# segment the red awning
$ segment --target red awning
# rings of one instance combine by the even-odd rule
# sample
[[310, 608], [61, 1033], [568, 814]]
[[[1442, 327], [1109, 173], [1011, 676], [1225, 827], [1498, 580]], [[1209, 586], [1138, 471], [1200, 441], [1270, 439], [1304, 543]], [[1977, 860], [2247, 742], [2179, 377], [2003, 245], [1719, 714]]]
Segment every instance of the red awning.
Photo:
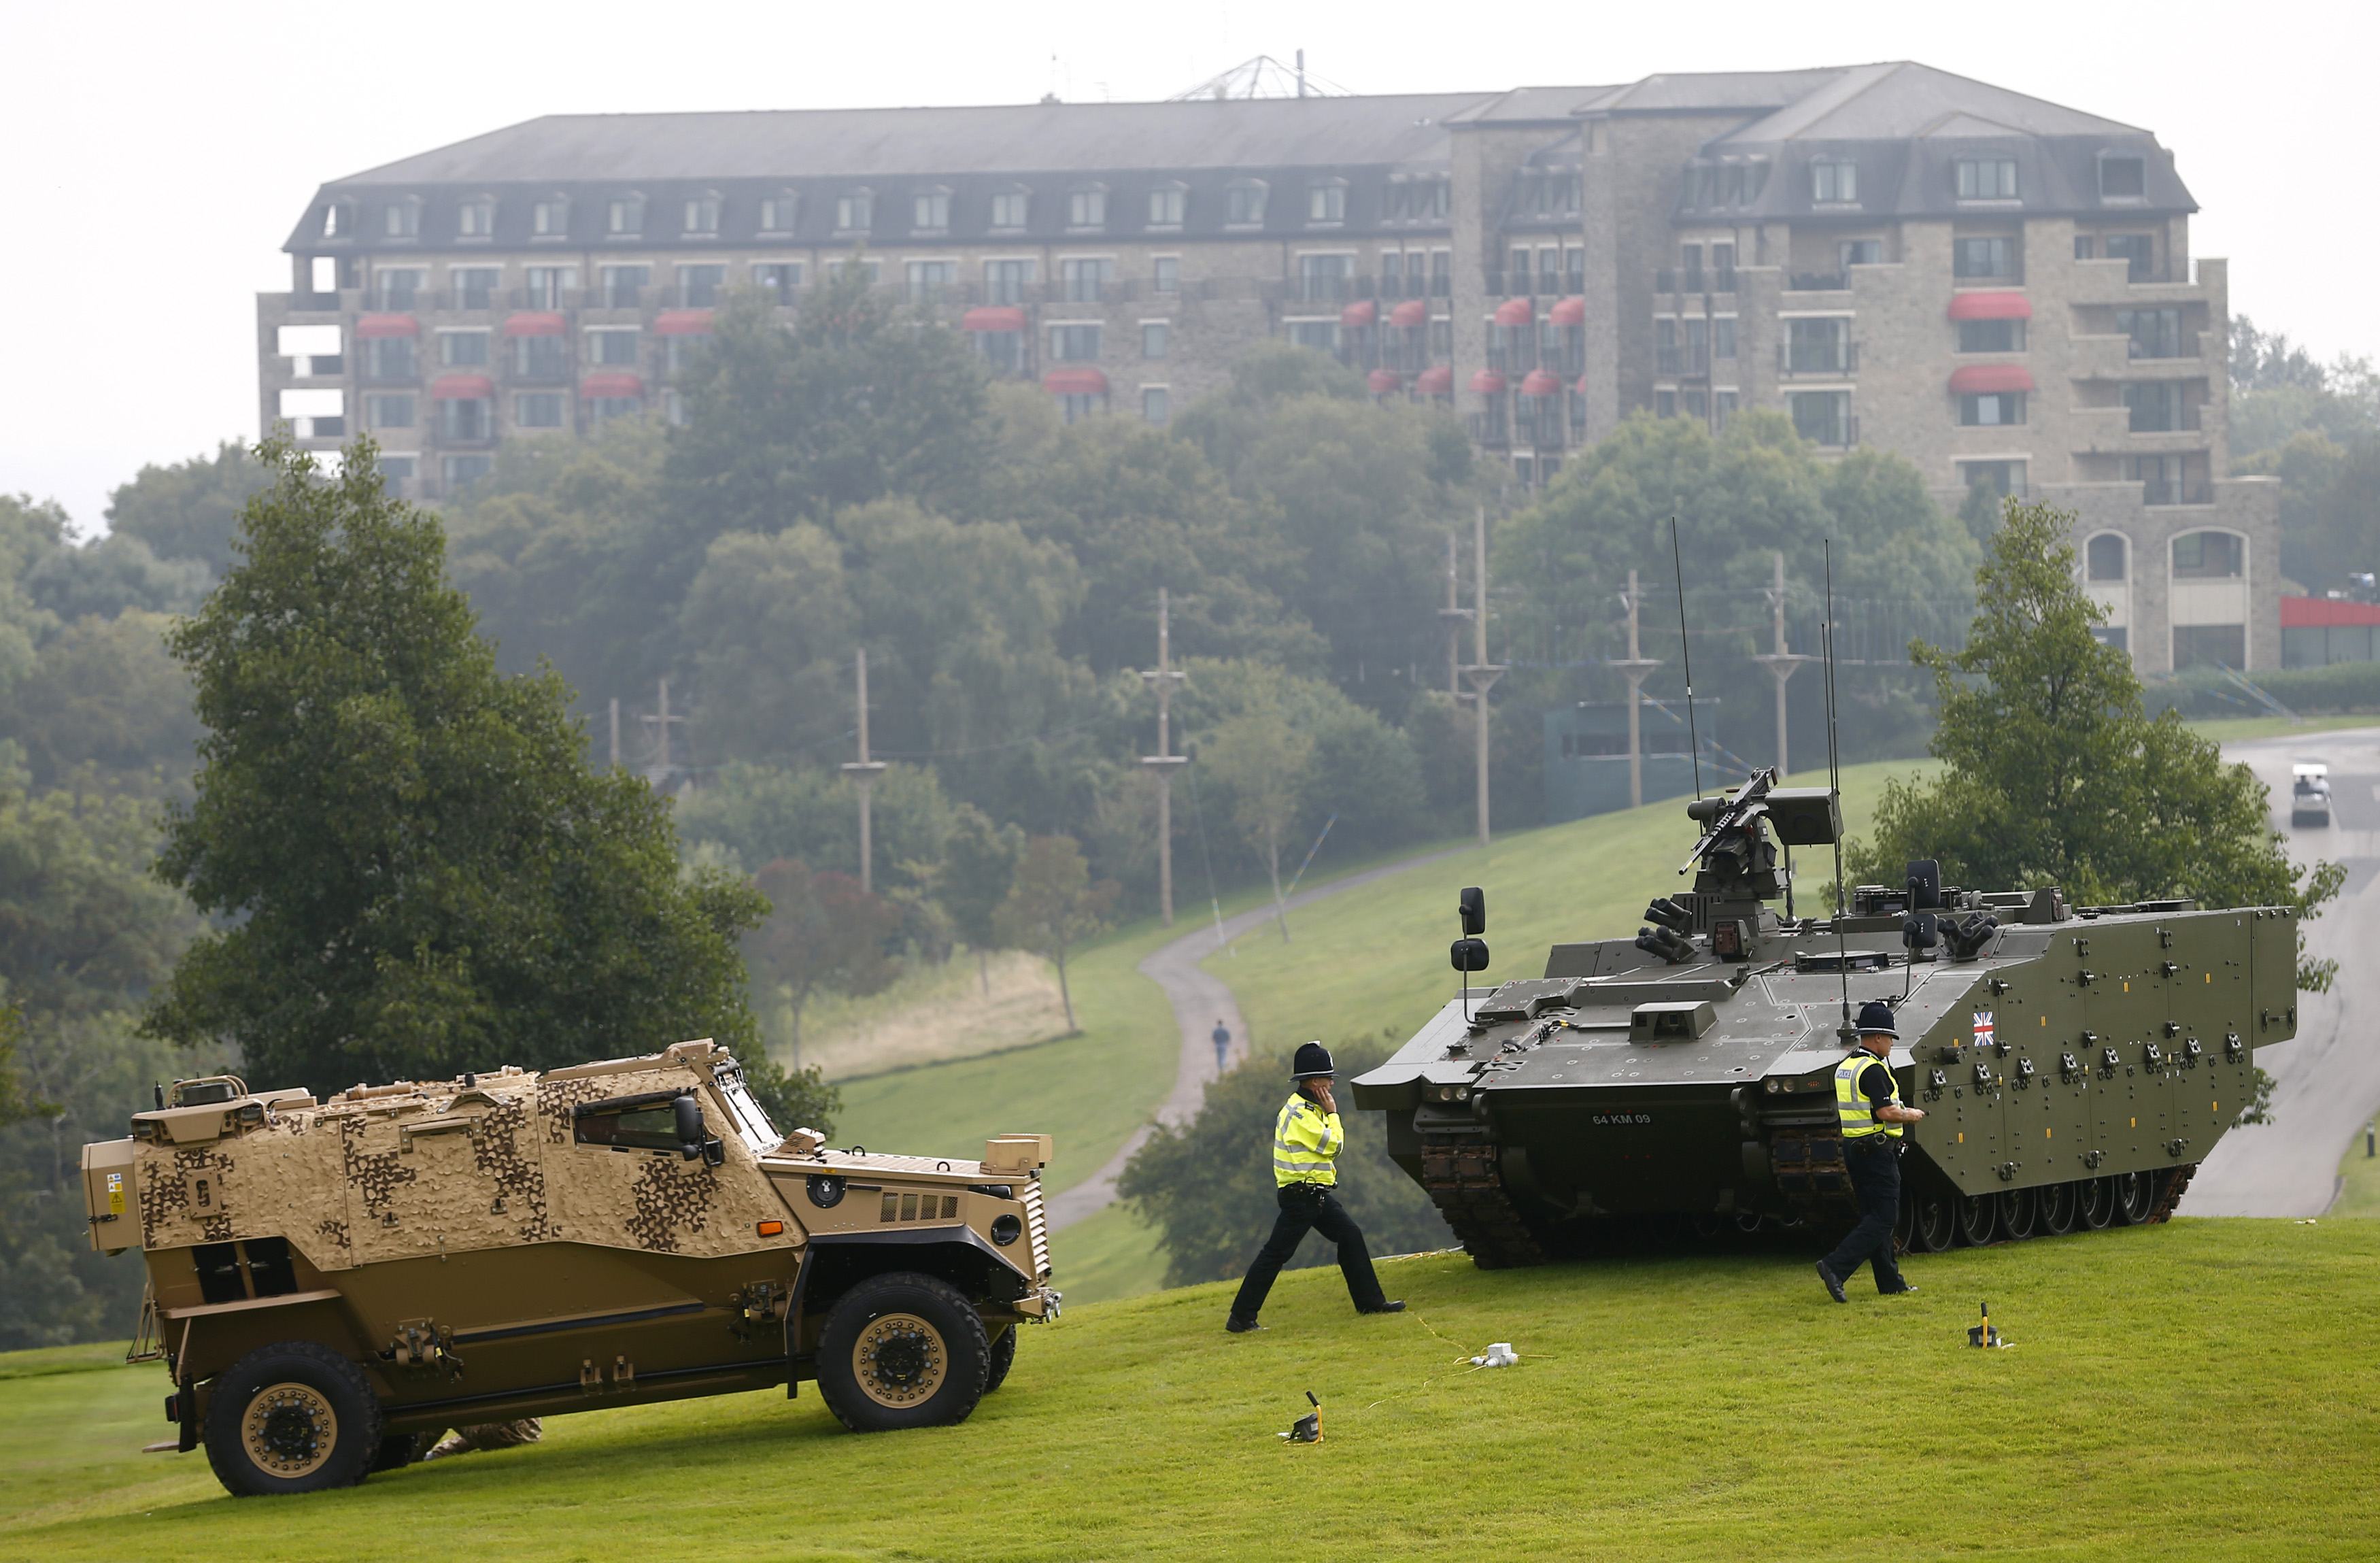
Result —
[[510, 337], [565, 336], [567, 328], [565, 316], [558, 312], [516, 312], [508, 316], [503, 327], [504, 335]]
[[1586, 375], [1582, 375], [1573, 388], [1578, 396], [1585, 399], [1588, 395], [1588, 385]]
[[1585, 316], [1585, 305], [1583, 297], [1570, 297], [1559, 300], [1552, 306], [1548, 315], [1549, 324], [1564, 326], [1584, 324]]
[[2289, 595], [2282, 595], [2279, 600], [2281, 627], [2285, 629], [2380, 626], [2380, 604]]
[[655, 334], [662, 336], [707, 335], [711, 331], [714, 311], [707, 308], [662, 310], [656, 317], [653, 327]]
[[2023, 294], [2005, 291], [1973, 291], [1954, 294], [1949, 308], [1949, 318], [1953, 321], [1985, 320], [2029, 320], [2032, 316], [2031, 305]]
[[1089, 367], [1070, 367], [1052, 370], [1044, 375], [1042, 383], [1044, 390], [1049, 394], [1065, 396], [1105, 396], [1110, 388], [1107, 378], [1099, 369]]
[[1374, 299], [1365, 299], [1349, 303], [1342, 308], [1340, 323], [1342, 327], [1366, 327], [1374, 324], [1377, 319], [1377, 304]]
[[414, 316], [401, 314], [364, 314], [358, 319], [356, 336], [361, 339], [412, 337], [419, 336], [419, 324]]
[[489, 376], [479, 374], [450, 374], [439, 377], [431, 385], [430, 395], [434, 399], [492, 399], [494, 394], [493, 383]]
[[1436, 366], [1425, 370], [1416, 376], [1414, 388], [1422, 395], [1436, 397], [1451, 396], [1453, 383], [1453, 372], [1450, 366]]
[[640, 375], [634, 372], [614, 370], [589, 372], [580, 381], [579, 394], [587, 399], [626, 399], [640, 398], [645, 391]]
[[1990, 394], [2031, 391], [2034, 389], [2034, 382], [2028, 369], [2020, 363], [1967, 365], [1954, 371], [1949, 382], [1950, 392], [1955, 395]]
[[961, 322], [963, 330], [977, 333], [1020, 332], [1026, 328], [1025, 311], [1020, 306], [983, 306], [967, 309]]
[[1374, 395], [1390, 395], [1401, 390], [1402, 386], [1402, 377], [1397, 371], [1378, 368], [1367, 374], [1367, 386]]
[[1526, 375], [1520, 387], [1520, 394], [1530, 397], [1545, 397], [1560, 395], [1563, 385], [1557, 375], [1546, 371], [1537, 369]]
[[1426, 300], [1417, 299], [1400, 301], [1392, 307], [1390, 317], [1390, 324], [1402, 328], [1415, 328], [1426, 325], [1428, 319], [1428, 307]]
[[1532, 323], [1535, 317], [1532, 301], [1526, 298], [1510, 299], [1497, 307], [1493, 318], [1495, 324], [1507, 326], [1524, 325]]
[[1470, 383], [1470, 391], [1484, 395], [1495, 395], [1504, 392], [1507, 385], [1505, 377], [1500, 372], [1490, 370], [1482, 370], [1475, 372]]

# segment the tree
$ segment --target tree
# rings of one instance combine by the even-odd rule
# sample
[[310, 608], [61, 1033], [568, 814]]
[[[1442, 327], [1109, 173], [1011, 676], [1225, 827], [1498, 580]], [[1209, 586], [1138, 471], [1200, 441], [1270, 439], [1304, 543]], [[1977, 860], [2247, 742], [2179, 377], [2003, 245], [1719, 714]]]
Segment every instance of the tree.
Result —
[[1028, 838], [1016, 863], [1013, 882], [997, 912], [994, 925], [1001, 943], [1044, 956], [1055, 964], [1069, 1035], [1077, 1032], [1067, 975], [1068, 952], [1103, 930], [1118, 892], [1114, 881], [1089, 882], [1087, 863], [1076, 842], [1065, 836], [1044, 836]]
[[755, 883], [771, 908], [767, 920], [748, 941], [753, 967], [777, 992], [789, 1009], [788, 1033], [795, 1063], [799, 1068], [801, 1014], [811, 997], [822, 991], [859, 995], [882, 990], [895, 973], [885, 946], [900, 926], [900, 912], [892, 905], [863, 888], [856, 876], [834, 872], [815, 873], [800, 860], [781, 859], [763, 867]]
[[999, 937], [998, 914], [1014, 883], [1025, 847], [1024, 833], [1014, 824], [997, 825], [975, 806], [962, 804], [955, 812], [934, 888], [937, 897], [951, 917], [960, 937], [977, 953], [983, 994], [989, 998], [988, 956]]
[[[1276, 1116], [1287, 1093], [1288, 1056], [1252, 1057], [1209, 1087], [1196, 1117], [1179, 1128], [1160, 1125], [1127, 1165], [1117, 1189], [1160, 1233], [1167, 1256], [1166, 1283], [1170, 1288], [1232, 1278], [1243, 1274], [1277, 1215], [1269, 1149]], [[1339, 1196], [1364, 1229], [1375, 1253], [1426, 1252], [1453, 1247], [1456, 1240], [1427, 1196], [1389, 1156], [1384, 1116], [1348, 1109], [1342, 1116], [1348, 1142], [1338, 1160]], [[1345, 1042], [1334, 1049], [1343, 1080], [1384, 1062], [1397, 1044], [1385, 1035]], [[1310, 1263], [1329, 1263], [1328, 1248], [1312, 1248]]]
[[201, 561], [218, 580], [232, 568], [237, 522], [249, 501], [273, 484], [275, 474], [238, 442], [225, 441], [212, 457], [197, 457], [168, 466], [145, 465], [131, 482], [114, 490], [105, 512], [111, 534], [140, 540], [160, 559]]
[[158, 873], [217, 921], [186, 955], [146, 1014], [147, 1033], [175, 1042], [235, 1045], [258, 1085], [300, 1084], [323, 1093], [362, 1078], [435, 1077], [510, 1061], [537, 1068], [642, 1052], [693, 1035], [747, 1049], [755, 1038], [735, 939], [766, 911], [751, 887], [714, 870], [681, 873], [667, 803], [625, 772], [592, 769], [559, 677], [502, 675], [462, 593], [444, 580], [443, 535], [435, 519], [385, 495], [369, 440], [352, 445], [334, 481], [285, 442], [258, 447], [273, 482], [241, 515], [237, 563], [198, 616], [176, 626], [168, 645], [192, 677], [204, 737], [193, 803], [172, 810]]
[[[1978, 607], [1963, 650], [1954, 653], [1914, 642], [1911, 657], [1933, 673], [1941, 717], [1930, 750], [1946, 766], [1934, 781], [1888, 784], [1870, 842], [1852, 851], [1854, 874], [1897, 884], [1909, 860], [1936, 858], [1948, 882], [2010, 888], [2056, 883], [2078, 903], [2189, 897], [2215, 906], [2292, 905], [2307, 919], [2338, 892], [2344, 871], [2326, 862], [2305, 869], [2288, 861], [2285, 837], [2270, 826], [2265, 789], [2244, 764], [2225, 764], [2216, 742], [2191, 732], [2172, 710], [2148, 719], [2128, 656], [2093, 637], [2103, 612], [2082, 592], [2070, 535], [2072, 513], [2010, 501], [1977, 579]], [[2300, 986], [2326, 990], [2336, 965], [2301, 959]]]
[[1230, 794], [1234, 824], [1267, 868], [1281, 938], [1289, 940], [1280, 868], [1282, 843], [1300, 818], [1314, 763], [1316, 745], [1312, 733], [1292, 724], [1274, 688], [1242, 713], [1219, 726], [1200, 746], [1198, 761]]

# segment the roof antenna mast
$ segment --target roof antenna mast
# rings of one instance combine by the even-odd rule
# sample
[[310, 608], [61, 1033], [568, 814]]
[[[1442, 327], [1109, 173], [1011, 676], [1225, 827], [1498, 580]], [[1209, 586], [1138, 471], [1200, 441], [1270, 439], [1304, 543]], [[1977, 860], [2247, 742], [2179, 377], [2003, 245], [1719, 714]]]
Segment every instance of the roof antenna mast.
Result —
[[[1825, 695], [1828, 751], [1829, 788], [1838, 819], [1840, 813], [1836, 678], [1831, 590], [1831, 539], [1825, 539], [1825, 615], [1822, 626], [1822, 650], [1825, 659]], [[1844, 910], [1844, 879], [1840, 827], [1834, 831], [1835, 909], [1832, 921], [1837, 938], [1841, 996], [1840, 1035], [1848, 1039], [1852, 1034], [1848, 986], [1849, 961], [1843, 926]]]
[[1677, 590], [1681, 614], [1681, 638], [1694, 778], [1697, 800], [1704, 797], [1699, 773], [1699, 748], [1692, 684], [1690, 645], [1687, 633], [1685, 601], [1683, 597], [1682, 558], [1680, 550], [1678, 519], [1673, 507], [1672, 521], [1673, 567], [1676, 574]]

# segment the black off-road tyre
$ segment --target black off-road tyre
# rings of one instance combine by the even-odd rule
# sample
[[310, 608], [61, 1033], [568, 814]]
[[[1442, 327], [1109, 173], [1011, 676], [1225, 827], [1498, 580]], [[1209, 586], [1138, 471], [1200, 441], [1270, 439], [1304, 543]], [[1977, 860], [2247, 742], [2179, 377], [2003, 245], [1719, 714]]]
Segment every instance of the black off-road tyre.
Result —
[[988, 1395], [1001, 1387], [1014, 1364], [1020, 1328], [1012, 1324], [1003, 1329], [990, 1343], [984, 1393]]
[[300, 1494], [352, 1485], [365, 1478], [383, 1447], [382, 1409], [363, 1372], [336, 1352], [311, 1342], [293, 1340], [264, 1347], [243, 1357], [213, 1383], [205, 1417], [203, 1439], [210, 1464], [223, 1485], [235, 1496]]
[[370, 1474], [401, 1469], [420, 1461], [436, 1440], [436, 1435], [430, 1432], [385, 1435], [368, 1468]]
[[992, 1348], [979, 1315], [961, 1293], [942, 1280], [917, 1273], [893, 1273], [862, 1281], [835, 1303], [827, 1317], [818, 1350], [818, 1381], [821, 1398], [838, 1420], [854, 1432], [889, 1431], [963, 1422], [985, 1394]]

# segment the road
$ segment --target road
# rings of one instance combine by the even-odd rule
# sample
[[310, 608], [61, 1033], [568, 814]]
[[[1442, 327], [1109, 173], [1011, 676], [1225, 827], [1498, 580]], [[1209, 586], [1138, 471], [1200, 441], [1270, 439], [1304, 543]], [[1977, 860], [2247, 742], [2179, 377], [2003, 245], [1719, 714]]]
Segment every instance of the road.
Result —
[[[2340, 960], [2339, 975], [2329, 994], [2301, 996], [2298, 1038], [2256, 1053], [2257, 1062], [2275, 1078], [2272, 1125], [2229, 1130], [2205, 1161], [2179, 1209], [2182, 1215], [2314, 1217], [2327, 1209], [2335, 1196], [2337, 1163], [2350, 1142], [2380, 1108], [2380, 727], [2227, 744], [2226, 755], [2248, 763], [2271, 789], [2277, 824], [2292, 836], [2293, 856], [2303, 861], [2324, 857], [2349, 867], [2344, 891], [2310, 927], [2312, 952]], [[2298, 758], [2319, 759], [2330, 765], [2335, 821], [2330, 827], [2290, 831], [2288, 822], [2291, 762]]]

